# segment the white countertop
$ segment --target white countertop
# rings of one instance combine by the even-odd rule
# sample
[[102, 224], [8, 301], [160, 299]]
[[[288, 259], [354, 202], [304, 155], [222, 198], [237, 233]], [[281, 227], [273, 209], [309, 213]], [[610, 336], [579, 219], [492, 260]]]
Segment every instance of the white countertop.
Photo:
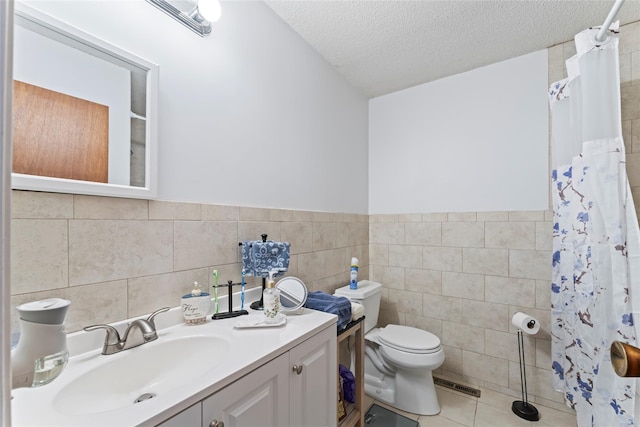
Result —
[[[262, 316], [262, 312], [249, 309], [249, 316], [218, 320], [209, 319], [203, 325], [185, 325], [180, 310], [177, 306], [170, 311], [157, 316], [158, 340], [112, 355], [105, 356], [101, 354], [105, 331], [83, 332], [68, 334], [68, 345], [71, 357], [64, 371], [50, 384], [35, 388], [12, 389], [12, 425], [16, 427], [25, 426], [151, 426], [160, 423], [219, 390], [270, 360], [287, 351], [323, 329], [336, 326], [336, 316], [322, 312], [306, 309], [299, 315], [288, 315], [286, 324], [278, 327], [241, 329], [233, 328], [238, 319], [246, 320], [251, 316]], [[230, 343], [228, 353], [220, 361], [216, 354], [200, 354], [192, 369], [200, 371], [202, 375], [195, 375], [191, 381], [159, 394], [152, 399], [118, 409], [91, 414], [72, 414], [60, 409], [54, 402], [55, 396], [75, 379], [99, 365], [131, 354], [146, 347], [146, 352], [163, 341], [194, 335], [210, 337], [221, 337]], [[120, 331], [126, 321], [114, 324]], [[170, 371], [172, 362], [166, 359], [166, 369]], [[113, 372], [113, 381], [119, 381], [118, 372]], [[97, 391], [101, 384], [94, 384]]]

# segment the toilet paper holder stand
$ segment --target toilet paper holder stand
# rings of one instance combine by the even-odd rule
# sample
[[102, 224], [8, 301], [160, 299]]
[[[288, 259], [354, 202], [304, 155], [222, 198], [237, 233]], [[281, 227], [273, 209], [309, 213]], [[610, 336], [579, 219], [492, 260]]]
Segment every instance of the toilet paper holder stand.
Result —
[[[527, 391], [524, 346], [523, 330], [518, 326], [517, 332], [519, 356], [522, 400], [520, 401], [514, 401], [512, 404], [512, 412], [519, 417], [529, 421], [538, 421], [540, 418], [539, 413], [536, 407], [528, 402], [528, 395]], [[526, 327], [532, 334], [537, 326], [535, 319], [531, 319], [526, 323]], [[511, 322], [516, 326], [517, 326], [515, 315]]]

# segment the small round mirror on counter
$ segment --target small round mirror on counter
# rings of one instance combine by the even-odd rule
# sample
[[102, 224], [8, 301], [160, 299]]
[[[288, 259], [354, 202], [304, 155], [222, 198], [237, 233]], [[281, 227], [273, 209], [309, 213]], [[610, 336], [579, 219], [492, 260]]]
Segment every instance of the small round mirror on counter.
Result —
[[282, 311], [288, 314], [300, 314], [302, 311], [307, 298], [307, 289], [305, 284], [299, 279], [295, 277], [285, 277], [277, 282], [276, 287], [280, 293], [280, 305]]

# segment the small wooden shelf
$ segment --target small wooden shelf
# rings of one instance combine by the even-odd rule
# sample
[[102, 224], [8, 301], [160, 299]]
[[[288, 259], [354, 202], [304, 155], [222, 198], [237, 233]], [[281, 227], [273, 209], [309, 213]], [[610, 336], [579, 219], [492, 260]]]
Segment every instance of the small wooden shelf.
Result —
[[[338, 427], [364, 427], [364, 369], [364, 316], [359, 319], [348, 324], [346, 328], [338, 332], [337, 342], [339, 351], [340, 343], [352, 336], [354, 337], [355, 350], [355, 372], [353, 372], [355, 379], [355, 403], [346, 405], [346, 411], [347, 415], [343, 420], [338, 422]], [[337, 375], [339, 376], [338, 368]], [[338, 353], [338, 360], [340, 359]]]

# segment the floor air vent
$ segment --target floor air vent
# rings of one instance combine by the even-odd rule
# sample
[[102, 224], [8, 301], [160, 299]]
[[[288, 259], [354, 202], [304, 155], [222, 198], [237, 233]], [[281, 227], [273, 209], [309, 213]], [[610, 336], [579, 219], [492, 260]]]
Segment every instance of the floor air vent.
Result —
[[447, 388], [460, 392], [479, 398], [481, 394], [481, 391], [477, 389], [451, 381], [436, 377], [433, 377], [434, 384]]

